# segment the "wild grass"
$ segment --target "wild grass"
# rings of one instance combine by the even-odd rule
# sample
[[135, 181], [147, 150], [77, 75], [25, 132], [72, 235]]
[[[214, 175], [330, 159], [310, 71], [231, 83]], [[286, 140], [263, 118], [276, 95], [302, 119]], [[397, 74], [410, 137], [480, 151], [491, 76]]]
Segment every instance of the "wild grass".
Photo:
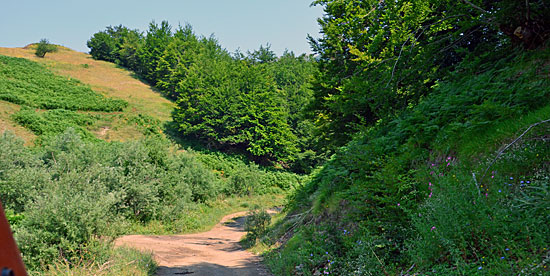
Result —
[[88, 114], [62, 109], [54, 109], [41, 112], [24, 106], [20, 111], [12, 115], [13, 120], [32, 131], [39, 136], [50, 136], [63, 133], [66, 129], [71, 128], [75, 129], [80, 135], [86, 139], [96, 139], [86, 128], [94, 123], [98, 120], [98, 117]]
[[127, 102], [117, 99], [109, 99], [95, 92], [87, 86], [83, 85], [80, 81], [69, 78], [67, 79], [56, 75], [37, 63], [25, 59], [0, 56], [0, 99], [8, 101], [17, 104], [30, 106], [38, 108], [49, 109], [84, 110], [103, 111], [120, 111], [127, 106]]
[[[47, 54], [45, 58], [34, 57], [33, 44], [25, 48], [0, 48], [0, 55], [24, 58], [39, 63], [56, 74], [63, 76], [65, 80], [69, 78], [78, 80], [95, 91], [107, 97], [121, 99], [129, 103], [124, 112], [115, 114], [103, 112], [93, 114], [101, 115], [94, 125], [87, 128], [98, 138], [110, 141], [126, 141], [139, 139], [144, 137], [143, 128], [128, 120], [140, 114], [149, 116], [160, 121], [161, 125], [171, 120], [171, 112], [175, 105], [155, 91], [147, 84], [134, 77], [132, 73], [111, 63], [91, 59], [89, 55], [59, 46], [59, 52]], [[15, 126], [11, 116], [7, 115], [4, 119], [6, 128], [21, 134], [30, 144], [36, 137], [31, 133]], [[0, 104], [0, 113], [5, 112], [12, 114], [16, 112]]]
[[[129, 114], [147, 114], [162, 121], [171, 121], [171, 113], [176, 104], [161, 96], [160, 93], [154, 91], [149, 85], [134, 77], [134, 74], [112, 63], [94, 60], [87, 54], [79, 52], [63, 47], [58, 47], [59, 51], [55, 53], [51, 53], [42, 59], [35, 57], [32, 47], [24, 48], [4, 48], [0, 47], [0, 54], [16, 57], [22, 57], [39, 63], [44, 65], [55, 73], [63, 76], [70, 77], [90, 86], [93, 90], [97, 91], [108, 97], [118, 98], [129, 102]], [[84, 63], [88, 65], [86, 69]]]
[[90, 258], [81, 257], [70, 261], [66, 259], [59, 260], [49, 266], [47, 270], [43, 273], [31, 273], [31, 275], [58, 276], [56, 275], [71, 276], [90, 276], [88, 275], [105, 276], [115, 275], [124, 276], [144, 276], [155, 275], [157, 266], [151, 253], [147, 253], [141, 252], [135, 249], [127, 248], [112, 248], [107, 245], [99, 245], [90, 252], [85, 253], [94, 257]]

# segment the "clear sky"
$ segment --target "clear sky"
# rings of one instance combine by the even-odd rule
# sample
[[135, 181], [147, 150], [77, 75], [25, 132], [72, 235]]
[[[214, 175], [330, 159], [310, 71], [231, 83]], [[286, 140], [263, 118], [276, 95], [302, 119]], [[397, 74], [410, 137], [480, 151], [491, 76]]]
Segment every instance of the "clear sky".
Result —
[[310, 7], [312, 0], [86, 0], [4, 0], [0, 13], [0, 47], [22, 47], [33, 42], [37, 42], [42, 38], [46, 38], [52, 43], [62, 45], [78, 51], [87, 52], [86, 41], [96, 32], [103, 30], [110, 25], [123, 25], [130, 28], [145, 31], [152, 19], [159, 23], [165, 19], [173, 26], [191, 24], [196, 34], [208, 36], [214, 34], [222, 46], [231, 52], [239, 49], [243, 52], [256, 49], [267, 43], [271, 43], [271, 47], [279, 56], [286, 48], [298, 54], [311, 52], [306, 36], [319, 37], [319, 27], [316, 20], [323, 14], [322, 7]]

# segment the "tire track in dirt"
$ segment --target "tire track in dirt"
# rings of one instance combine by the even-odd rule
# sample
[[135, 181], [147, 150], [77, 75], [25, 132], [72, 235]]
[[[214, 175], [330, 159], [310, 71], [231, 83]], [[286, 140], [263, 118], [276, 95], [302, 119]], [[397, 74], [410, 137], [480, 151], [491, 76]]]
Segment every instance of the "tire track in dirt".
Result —
[[246, 212], [241, 212], [225, 216], [211, 231], [193, 234], [164, 236], [150, 235], [129, 235], [118, 238], [115, 242], [115, 246], [129, 246], [140, 250], [152, 252], [155, 259], [159, 263], [158, 275], [163, 276], [167, 275], [216, 276], [254, 276], [258, 275], [265, 276], [271, 275], [261, 263], [259, 257], [243, 249], [238, 242], [246, 234], [243, 228]]

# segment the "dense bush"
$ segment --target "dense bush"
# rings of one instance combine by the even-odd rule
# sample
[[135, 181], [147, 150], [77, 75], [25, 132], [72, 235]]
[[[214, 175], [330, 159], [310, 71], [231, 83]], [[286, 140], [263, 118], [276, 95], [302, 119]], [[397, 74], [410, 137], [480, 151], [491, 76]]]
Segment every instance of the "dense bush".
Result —
[[117, 99], [109, 99], [98, 93], [76, 80], [55, 75], [43, 66], [35, 62], [25, 59], [8, 57], [0, 55], [0, 99], [22, 105], [45, 109], [89, 110], [92, 111], [120, 111], [127, 106], [127, 102]]
[[[220, 196], [242, 194], [246, 191], [246, 195], [279, 191], [297, 186], [300, 177], [284, 172], [268, 172], [240, 161], [224, 159], [214, 163], [204, 163], [199, 159], [201, 155], [194, 152], [175, 152], [173, 145], [165, 139], [153, 135], [143, 140], [123, 143], [83, 139], [76, 130], [70, 129], [59, 135], [44, 136], [40, 147], [28, 148], [12, 134], [4, 133], [0, 138], [0, 199], [9, 214], [15, 237], [19, 244], [26, 264], [32, 271], [44, 269], [60, 257], [76, 262], [97, 246], [96, 239], [103, 240], [128, 231], [130, 225], [142, 225], [155, 221], [163, 224], [166, 229], [190, 228], [191, 218], [187, 217], [188, 211], [204, 208]], [[220, 175], [212, 166], [229, 167], [230, 176]], [[251, 190], [238, 190], [229, 187], [249, 187], [249, 181], [254, 183]], [[279, 185], [279, 178], [285, 183]]]
[[268, 212], [257, 207], [255, 207], [248, 212], [245, 221], [244, 225], [244, 229], [247, 233], [246, 239], [254, 240], [264, 234], [271, 221], [271, 217]]
[[112, 235], [112, 225], [126, 220], [146, 222], [154, 219], [171, 221], [182, 215], [183, 209], [193, 201], [207, 200], [215, 197], [222, 188], [222, 182], [190, 154], [170, 154], [169, 145], [155, 138], [146, 141], [123, 143], [85, 142], [72, 129], [62, 135], [45, 140], [43, 147], [34, 152], [23, 147], [13, 136], [6, 134], [0, 140], [4, 149], [3, 153], [11, 153], [2, 162], [2, 168], [0, 197], [6, 208], [24, 214], [24, 218], [15, 225], [15, 236], [20, 245], [27, 265], [32, 269], [37, 269], [43, 264], [51, 262], [60, 255], [67, 257], [76, 256], [93, 236]]

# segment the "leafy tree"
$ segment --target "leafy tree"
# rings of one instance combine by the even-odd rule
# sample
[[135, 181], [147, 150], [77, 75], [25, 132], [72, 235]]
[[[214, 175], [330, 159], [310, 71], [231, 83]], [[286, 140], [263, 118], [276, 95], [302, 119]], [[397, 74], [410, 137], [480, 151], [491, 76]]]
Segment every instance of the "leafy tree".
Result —
[[[315, 60], [306, 56], [297, 57], [292, 53], [287, 52], [279, 59], [268, 45], [246, 55], [240, 54], [232, 55], [225, 50], [214, 37], [200, 37], [195, 34], [190, 25], [180, 26], [173, 32], [168, 22], [164, 21], [160, 25], [152, 22], [144, 36], [138, 30], [132, 31], [123, 26], [109, 27], [104, 31], [95, 34], [89, 42], [94, 58], [115, 62], [135, 71], [138, 75], [159, 89], [163, 94], [177, 102], [178, 106], [174, 113], [174, 117], [183, 135], [196, 137], [208, 145], [221, 149], [242, 151], [246, 152], [258, 161], [279, 161], [288, 162], [298, 159], [295, 155], [300, 151], [310, 150], [311, 124], [305, 122], [301, 111], [303, 106], [310, 102], [313, 93], [309, 84], [316, 70]], [[312, 164], [309, 159], [305, 163]]]
[[171, 28], [167, 21], [162, 21], [160, 26], [153, 21], [149, 26], [149, 28], [145, 37], [144, 46], [139, 49], [138, 54], [140, 62], [139, 68], [137, 68], [137, 72], [146, 80], [153, 85], [155, 85], [161, 75], [155, 70], [159, 65], [160, 58], [162, 57], [163, 53], [171, 40], [172, 35]]
[[124, 32], [120, 36], [118, 40], [117, 47], [117, 56], [116, 62], [121, 65], [129, 69], [134, 70], [138, 69], [139, 63], [139, 58], [138, 53], [140, 48], [143, 47], [143, 37], [142, 33], [137, 30], [130, 30], [124, 27]]
[[90, 54], [95, 59], [103, 60], [113, 62], [129, 68], [137, 68], [137, 52], [141, 45], [142, 35], [138, 30], [131, 30], [126, 27], [120, 25], [115, 27], [109, 26], [105, 30], [94, 34], [90, 40], [88, 40], [87, 45], [90, 50]]
[[234, 61], [227, 55], [223, 60], [208, 60], [202, 71], [191, 72], [187, 79], [191, 81], [196, 80], [204, 85], [180, 95], [175, 117], [184, 135], [194, 135], [209, 142], [210, 144], [228, 147], [242, 148], [261, 160], [276, 160], [287, 161], [296, 151], [294, 143], [296, 137], [291, 131], [286, 118], [286, 111], [284, 107], [284, 97], [279, 92], [271, 79], [261, 70], [244, 61]]
[[261, 44], [259, 49], [248, 53], [248, 59], [253, 62], [256, 63], [266, 63], [273, 62], [277, 60], [277, 57], [275, 53], [270, 49], [271, 45], [267, 44], [265, 48]]
[[310, 39], [312, 47], [319, 57], [320, 73], [316, 79], [314, 87], [315, 95], [310, 107], [310, 116], [317, 124], [317, 135], [321, 138], [319, 148], [325, 151], [331, 151], [349, 141], [353, 134], [381, 120], [389, 119], [415, 104], [431, 91], [431, 87], [468, 55], [489, 49], [495, 50], [507, 47], [511, 41], [518, 41], [520, 33], [514, 34], [515, 30], [536, 34], [537, 38], [521, 42], [527, 49], [539, 44], [543, 37], [548, 37], [550, 9], [540, 1], [526, 1], [527, 5], [510, 0], [494, 1], [454, 1], [418, 0], [396, 1], [361, 0], [344, 1], [332, 0], [316, 0], [314, 4], [324, 6], [326, 15], [318, 21], [323, 35], [319, 40]]
[[87, 47], [90, 48], [90, 55], [95, 59], [109, 61], [114, 62], [114, 53], [116, 49], [116, 43], [113, 37], [105, 31], [103, 31], [94, 34], [91, 39], [87, 43]]
[[56, 52], [57, 51], [57, 47], [55, 45], [48, 43], [50, 42], [46, 39], [41, 39], [37, 45], [36, 52], [35, 50], [35, 55], [42, 58], [46, 55], [46, 53]]

